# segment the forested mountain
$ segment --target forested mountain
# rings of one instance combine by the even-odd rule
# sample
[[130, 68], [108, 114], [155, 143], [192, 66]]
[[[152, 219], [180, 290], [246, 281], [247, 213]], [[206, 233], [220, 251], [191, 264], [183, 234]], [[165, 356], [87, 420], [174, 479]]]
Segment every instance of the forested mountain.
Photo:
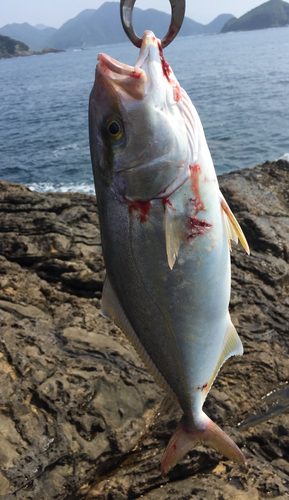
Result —
[[[20, 24], [10, 24], [0, 28], [0, 34], [22, 40], [34, 50], [40, 50], [45, 47], [48, 46], [58, 49], [63, 49], [114, 43], [123, 42], [128, 41], [123, 29], [120, 20], [119, 3], [115, 2], [106, 2], [98, 9], [86, 9], [74, 18], [69, 20], [58, 29], [52, 28], [39, 29], [26, 23]], [[144, 29], [151, 29], [160, 39], [164, 36], [169, 28], [171, 15], [154, 9], [141, 10], [135, 6], [133, 19], [135, 29], [138, 35], [142, 36]], [[229, 14], [222, 14], [206, 26], [196, 22], [189, 18], [185, 18], [180, 32], [180, 36], [186, 36], [207, 33], [218, 33], [229, 18], [233, 17]]]
[[9, 37], [0, 35], [0, 58], [5, 58], [12, 57], [19, 54], [20, 52], [24, 52], [29, 51], [29, 47], [25, 44], [24, 43], [17, 40], [12, 39]]
[[[120, 22], [119, 4], [115, 2], [106, 2], [97, 10], [87, 9], [74, 18], [66, 22], [52, 37], [49, 41], [49, 45], [56, 48], [80, 47], [84, 45], [94, 46], [104, 44], [123, 42], [128, 41]], [[133, 16], [134, 28], [138, 35], [141, 37], [145, 29], [149, 29], [153, 31], [157, 37], [162, 38], [166, 33], [169, 27], [171, 18], [169, 14], [153, 9], [142, 10], [135, 7]], [[179, 36], [186, 36], [207, 33], [219, 32], [226, 21], [232, 16], [229, 14], [224, 14], [207, 25], [203, 25], [185, 17]]]
[[263, 29], [273, 27], [282, 27], [289, 24], [289, 3], [281, 0], [269, 0], [269, 1], [250, 11], [244, 15], [237, 19], [233, 18], [226, 22], [221, 31], [223, 33], [231, 31], [243, 31]]
[[41, 30], [31, 26], [28, 22], [19, 24], [18, 23], [8, 24], [1, 28], [0, 29], [0, 34], [6, 36], [10, 37], [14, 39], [20, 40], [25, 43], [33, 50], [41, 50], [45, 47], [49, 45], [48, 41], [57, 29], [49, 27]]

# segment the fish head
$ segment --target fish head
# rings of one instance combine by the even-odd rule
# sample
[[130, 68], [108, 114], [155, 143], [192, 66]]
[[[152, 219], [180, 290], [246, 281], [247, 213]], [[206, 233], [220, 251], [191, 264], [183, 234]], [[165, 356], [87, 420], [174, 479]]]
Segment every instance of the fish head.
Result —
[[99, 54], [95, 77], [95, 82], [90, 96], [89, 115], [91, 155], [96, 186], [96, 190], [105, 185], [127, 200], [147, 201], [155, 198], [167, 196], [167, 192], [177, 179], [182, 177], [185, 170], [189, 171], [188, 158], [188, 141], [183, 111], [180, 87], [163, 55], [161, 43], [151, 31], [145, 31], [138, 59], [134, 67], [119, 62], [104, 54]]

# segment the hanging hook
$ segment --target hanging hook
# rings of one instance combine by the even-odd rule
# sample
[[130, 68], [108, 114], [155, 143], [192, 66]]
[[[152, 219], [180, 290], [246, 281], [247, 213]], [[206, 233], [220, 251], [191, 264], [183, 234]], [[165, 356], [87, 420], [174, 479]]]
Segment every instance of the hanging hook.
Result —
[[[172, 14], [170, 27], [167, 33], [161, 41], [162, 47], [164, 48], [168, 46], [177, 35], [181, 27], [184, 18], [185, 12], [185, 0], [170, 0]], [[132, 20], [133, 8], [136, 0], [121, 0], [120, 7], [120, 12], [122, 24], [125, 32], [130, 40], [135, 46], [139, 48], [141, 47], [142, 39], [138, 37], [134, 30]]]

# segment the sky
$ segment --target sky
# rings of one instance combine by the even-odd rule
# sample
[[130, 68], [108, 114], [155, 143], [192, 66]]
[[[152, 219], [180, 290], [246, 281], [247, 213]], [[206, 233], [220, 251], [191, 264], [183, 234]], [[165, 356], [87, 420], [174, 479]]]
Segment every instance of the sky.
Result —
[[[52, 27], [59, 28], [63, 23], [79, 14], [82, 11], [86, 9], [98, 9], [104, 2], [104, 0], [0, 0], [0, 27], [12, 23], [20, 23], [27, 22], [33, 26], [37, 24], [44, 24]], [[203, 24], [207, 24], [220, 14], [225, 13], [239, 17], [250, 10], [265, 2], [265, 0], [186, 0], [186, 16], [194, 20]], [[135, 6], [142, 9], [153, 8], [170, 13], [171, 12], [169, 0], [137, 0]]]

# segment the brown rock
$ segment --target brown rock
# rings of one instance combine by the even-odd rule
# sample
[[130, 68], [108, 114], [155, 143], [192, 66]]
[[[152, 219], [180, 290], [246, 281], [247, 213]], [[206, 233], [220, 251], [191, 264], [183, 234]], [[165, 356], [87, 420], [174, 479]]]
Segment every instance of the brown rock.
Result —
[[[273, 399], [261, 397], [285, 386], [288, 380], [289, 268], [289, 163], [282, 160], [220, 176], [221, 189], [244, 230], [252, 250], [251, 257], [234, 244], [232, 254], [232, 288], [231, 315], [244, 344], [245, 356], [232, 358], [223, 366], [205, 403], [205, 411], [242, 447], [248, 461], [248, 467], [245, 471], [210, 449], [198, 445], [162, 480], [160, 473], [161, 454], [182, 412], [175, 405], [155, 419], [164, 395], [147, 371], [129, 343], [115, 326], [100, 315], [100, 300], [105, 271], [102, 257], [95, 197], [82, 194], [40, 194], [18, 184], [0, 181], [0, 329], [0, 499], [103, 500], [144, 498], [148, 500], [189, 499], [257, 500], [263, 498], [287, 498], [289, 494], [289, 416], [285, 412], [261, 423], [259, 411], [265, 415]], [[255, 425], [242, 431], [235, 426], [255, 412]], [[284, 388], [278, 408], [287, 409], [287, 393]]]

